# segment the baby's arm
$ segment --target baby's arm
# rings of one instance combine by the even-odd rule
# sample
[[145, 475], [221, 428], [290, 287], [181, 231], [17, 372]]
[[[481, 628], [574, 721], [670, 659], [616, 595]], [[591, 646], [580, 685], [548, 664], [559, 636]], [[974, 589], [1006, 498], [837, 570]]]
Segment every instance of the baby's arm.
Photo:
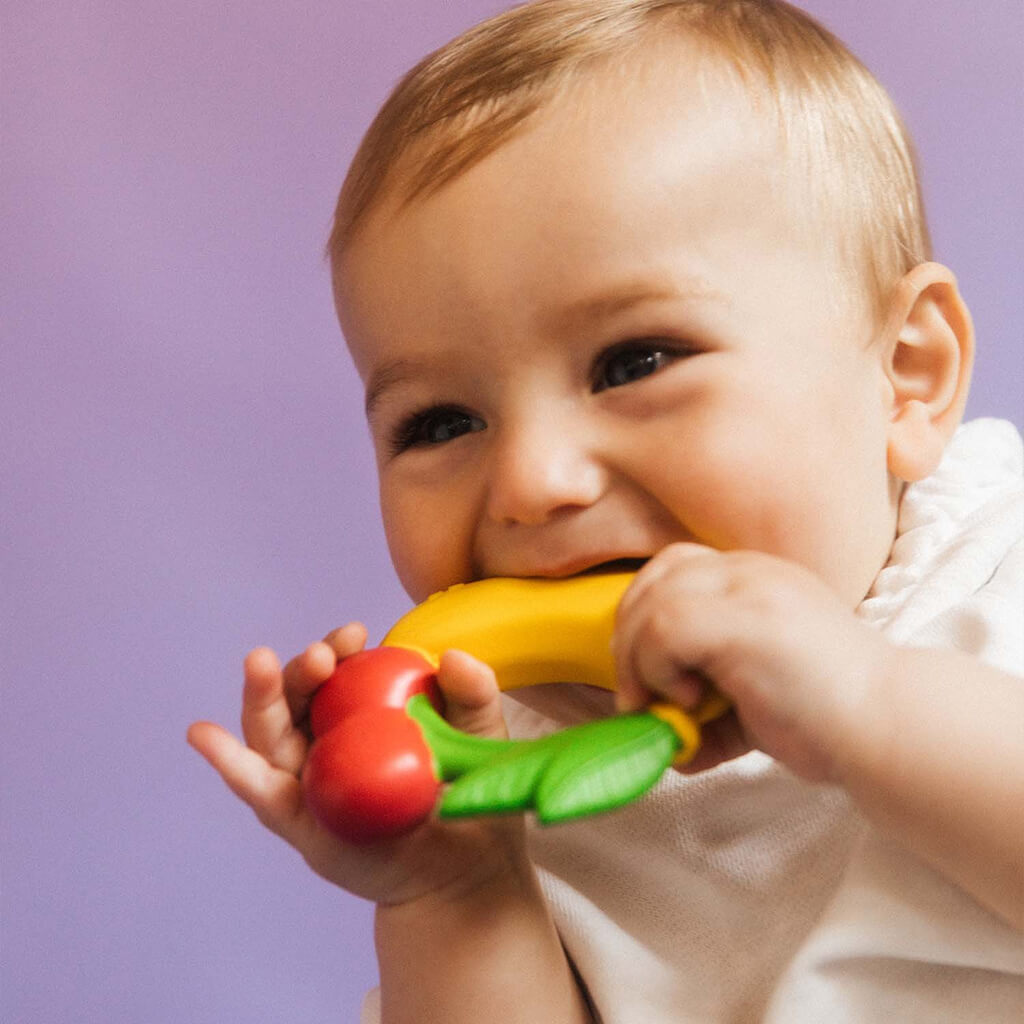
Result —
[[880, 687], [887, 708], [870, 721], [880, 731], [874, 742], [852, 742], [844, 753], [840, 779], [869, 820], [899, 838], [998, 916], [1019, 929], [1024, 929], [1024, 682], [956, 651], [891, 648], [888, 671]]
[[[195, 723], [189, 730], [189, 742], [211, 763], [234, 793], [251, 807], [261, 822], [292, 845], [320, 875], [351, 892], [377, 903], [376, 942], [381, 975], [382, 1013], [384, 1023], [432, 1020], [480, 1022], [500, 1007], [503, 1021], [585, 1022], [591, 1019], [551, 919], [527, 854], [521, 821], [428, 822], [408, 836], [362, 848], [344, 844], [318, 825], [305, 806], [299, 781], [310, 743], [305, 726], [311, 694], [333, 671], [337, 661], [363, 648], [366, 633], [357, 623], [337, 630], [282, 668], [274, 652], [262, 647], [246, 657], [242, 720], [245, 744], [214, 723]], [[504, 730], [494, 673], [467, 655], [452, 651], [442, 659], [439, 678], [449, 720], [460, 729], [479, 735], [502, 735]]]
[[487, 881], [470, 889], [433, 893], [411, 904], [377, 907], [375, 937], [380, 969], [382, 1018], [384, 1022], [460, 1021], [475, 1022], [490, 1020], [532, 1022], [588, 1022], [592, 1020], [562, 948], [531, 865], [510, 859]]
[[745, 552], [722, 553], [694, 545], [673, 545], [647, 564], [620, 607], [615, 646], [622, 708], [638, 707], [656, 693], [691, 709], [710, 683], [733, 701], [737, 713], [708, 729], [708, 751], [694, 763], [699, 769], [756, 745], [810, 781], [833, 782], [845, 787], [866, 816], [1015, 927], [1024, 927], [1024, 752], [1024, 682], [956, 652], [898, 648], [853, 615], [825, 585], [804, 568], [767, 555]]

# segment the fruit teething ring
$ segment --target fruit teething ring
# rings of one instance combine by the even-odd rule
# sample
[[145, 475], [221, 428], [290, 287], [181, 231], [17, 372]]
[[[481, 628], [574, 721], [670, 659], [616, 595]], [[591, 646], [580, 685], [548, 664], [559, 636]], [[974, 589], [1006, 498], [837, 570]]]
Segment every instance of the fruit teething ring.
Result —
[[386, 634], [382, 646], [347, 657], [316, 693], [311, 708], [312, 746], [302, 780], [308, 805], [321, 824], [348, 842], [365, 843], [405, 834], [429, 817], [440, 797], [439, 814], [451, 817], [533, 810], [541, 823], [550, 824], [620, 807], [648, 791], [669, 765], [689, 762], [700, 745], [700, 725], [723, 713], [728, 704], [714, 695], [691, 716], [668, 704], [582, 724], [533, 740], [497, 740], [470, 736], [451, 727], [441, 716], [436, 671], [439, 655], [451, 647], [464, 650], [492, 666], [502, 690], [553, 682], [578, 682], [614, 690], [615, 672], [610, 647], [616, 608], [634, 573], [619, 572], [552, 580], [495, 578], [449, 588], [412, 609]]

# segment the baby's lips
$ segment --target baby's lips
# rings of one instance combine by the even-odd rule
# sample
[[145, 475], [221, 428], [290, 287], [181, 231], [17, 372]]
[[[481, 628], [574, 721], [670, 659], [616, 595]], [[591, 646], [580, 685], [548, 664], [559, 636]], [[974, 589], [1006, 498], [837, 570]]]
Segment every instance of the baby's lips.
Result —
[[402, 647], [379, 647], [361, 651], [343, 659], [332, 674], [316, 692], [310, 708], [310, 724], [314, 738], [322, 737], [343, 720], [360, 712], [388, 708], [402, 710], [412, 696], [423, 692], [440, 711], [442, 703], [438, 687], [435, 666], [418, 652]]

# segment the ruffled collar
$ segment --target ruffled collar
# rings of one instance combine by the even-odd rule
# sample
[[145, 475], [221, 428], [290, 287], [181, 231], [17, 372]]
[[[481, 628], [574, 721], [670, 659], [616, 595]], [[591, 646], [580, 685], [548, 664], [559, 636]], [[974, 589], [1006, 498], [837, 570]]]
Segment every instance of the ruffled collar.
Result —
[[[973, 536], [994, 505], [1021, 491], [1024, 468], [1024, 450], [1018, 429], [1007, 420], [979, 419], [960, 426], [947, 448], [939, 467], [931, 476], [907, 487], [901, 500], [896, 538], [889, 559], [856, 613], [863, 619], [882, 629], [891, 627], [918, 594], [922, 583], [957, 557], [966, 537]], [[944, 593], [935, 595], [950, 605], [964, 597], [947, 587]]]

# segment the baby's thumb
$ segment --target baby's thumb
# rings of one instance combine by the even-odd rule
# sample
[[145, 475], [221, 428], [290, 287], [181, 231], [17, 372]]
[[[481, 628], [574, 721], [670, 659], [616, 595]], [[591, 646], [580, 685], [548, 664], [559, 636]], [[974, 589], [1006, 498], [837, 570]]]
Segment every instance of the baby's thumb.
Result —
[[494, 672], [488, 665], [463, 651], [449, 650], [441, 656], [438, 672], [438, 682], [445, 700], [445, 717], [452, 726], [468, 734], [492, 738], [507, 738], [507, 732], [502, 712], [499, 690]]

